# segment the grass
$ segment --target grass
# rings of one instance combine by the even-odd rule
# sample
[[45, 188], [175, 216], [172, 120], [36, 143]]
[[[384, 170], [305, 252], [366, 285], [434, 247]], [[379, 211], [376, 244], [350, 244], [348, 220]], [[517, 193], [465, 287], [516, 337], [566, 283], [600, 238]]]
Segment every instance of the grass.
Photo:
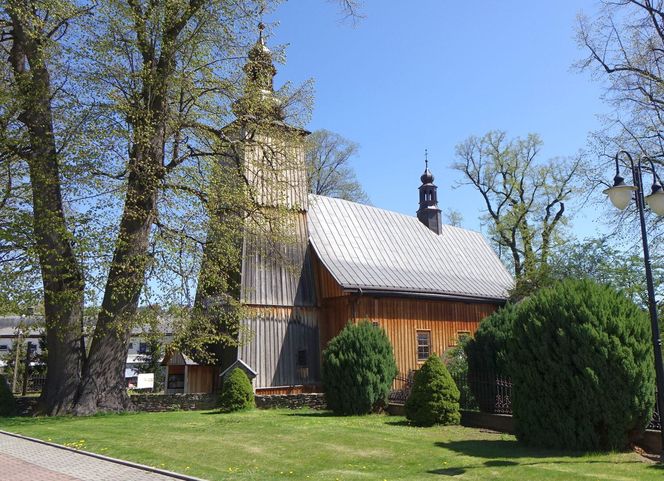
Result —
[[539, 450], [523, 446], [511, 436], [462, 427], [415, 428], [407, 425], [403, 418], [390, 416], [340, 417], [309, 410], [256, 410], [223, 415], [212, 411], [103, 415], [87, 418], [0, 418], [0, 429], [195, 476], [211, 480], [343, 480], [431, 480], [452, 478], [462, 480], [617, 480], [664, 480], [664, 470], [632, 453], [588, 454]]

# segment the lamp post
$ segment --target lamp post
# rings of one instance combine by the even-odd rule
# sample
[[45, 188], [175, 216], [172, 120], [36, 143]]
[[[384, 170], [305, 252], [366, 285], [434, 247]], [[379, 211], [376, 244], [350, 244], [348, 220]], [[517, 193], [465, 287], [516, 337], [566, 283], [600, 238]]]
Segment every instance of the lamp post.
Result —
[[[644, 197], [641, 159], [636, 164], [630, 154], [625, 151], [620, 151], [615, 155], [616, 171], [613, 187], [605, 190], [612, 204], [620, 210], [624, 210], [629, 204], [633, 197], [635, 198], [640, 222], [648, 296], [648, 305], [650, 314], [656, 378], [658, 411], [660, 415], [660, 430], [662, 445], [662, 450], [660, 454], [660, 462], [664, 463], [664, 426], [661, 421], [661, 417], [664, 413], [664, 368], [662, 362], [662, 350], [656, 303], [647, 235], [644, 210], [646, 204], [658, 215], [664, 215], [664, 191], [655, 170], [652, 160], [648, 159], [653, 177], [653, 183], [650, 195]], [[631, 167], [634, 186], [625, 184], [624, 179], [619, 173], [619, 158], [621, 154], [627, 157]]]

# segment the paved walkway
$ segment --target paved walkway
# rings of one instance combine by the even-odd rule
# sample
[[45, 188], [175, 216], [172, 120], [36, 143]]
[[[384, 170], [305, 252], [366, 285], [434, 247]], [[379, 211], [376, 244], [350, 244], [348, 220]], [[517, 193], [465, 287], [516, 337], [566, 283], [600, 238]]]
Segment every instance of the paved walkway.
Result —
[[152, 472], [85, 455], [79, 453], [0, 433], [0, 480], [5, 481], [174, 481], [178, 478]]

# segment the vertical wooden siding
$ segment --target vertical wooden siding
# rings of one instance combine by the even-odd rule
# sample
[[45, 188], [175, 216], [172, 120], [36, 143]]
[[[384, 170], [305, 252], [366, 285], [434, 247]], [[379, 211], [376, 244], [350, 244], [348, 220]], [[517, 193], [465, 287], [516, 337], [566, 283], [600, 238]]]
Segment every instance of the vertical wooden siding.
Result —
[[[317, 308], [295, 307], [281, 307], [255, 306], [250, 309], [248, 317], [243, 323], [240, 338], [241, 345], [238, 349], [238, 357], [258, 373], [254, 383], [255, 388], [312, 384], [320, 382], [320, 348], [318, 314]], [[297, 369], [298, 350], [306, 350], [308, 369], [306, 372]]]
[[185, 393], [209, 393], [213, 392], [214, 386], [214, 379], [215, 375], [218, 375], [218, 369], [213, 366], [188, 365], [187, 367]]
[[323, 300], [323, 316], [321, 322], [321, 338], [324, 346], [349, 322], [357, 322], [365, 319], [379, 324], [386, 332], [392, 343], [399, 372], [405, 373], [412, 369], [418, 369], [421, 364], [417, 360], [417, 330], [428, 330], [431, 334], [431, 353], [442, 355], [445, 350], [456, 344], [459, 332], [475, 333], [480, 321], [496, 310], [498, 305], [445, 300], [426, 300], [392, 297], [348, 297]]

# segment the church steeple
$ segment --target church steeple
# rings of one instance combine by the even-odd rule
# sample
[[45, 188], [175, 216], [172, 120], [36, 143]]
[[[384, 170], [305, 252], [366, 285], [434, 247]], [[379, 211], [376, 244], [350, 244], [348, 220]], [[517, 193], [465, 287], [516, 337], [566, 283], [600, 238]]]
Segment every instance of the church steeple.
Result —
[[263, 31], [265, 27], [262, 22], [258, 25], [259, 37], [254, 45], [248, 52], [248, 61], [243, 67], [246, 77], [244, 92], [242, 96], [233, 104], [232, 109], [238, 119], [255, 120], [283, 120], [284, 116], [282, 111], [281, 104], [274, 94], [273, 79], [277, 72], [272, 60], [272, 55], [264, 40]]
[[425, 149], [425, 171], [420, 177], [422, 184], [419, 188], [419, 209], [417, 212], [417, 217], [424, 225], [437, 234], [441, 234], [441, 211], [438, 207], [437, 192], [437, 187], [434, 183], [434, 177], [428, 166], [428, 154]]

